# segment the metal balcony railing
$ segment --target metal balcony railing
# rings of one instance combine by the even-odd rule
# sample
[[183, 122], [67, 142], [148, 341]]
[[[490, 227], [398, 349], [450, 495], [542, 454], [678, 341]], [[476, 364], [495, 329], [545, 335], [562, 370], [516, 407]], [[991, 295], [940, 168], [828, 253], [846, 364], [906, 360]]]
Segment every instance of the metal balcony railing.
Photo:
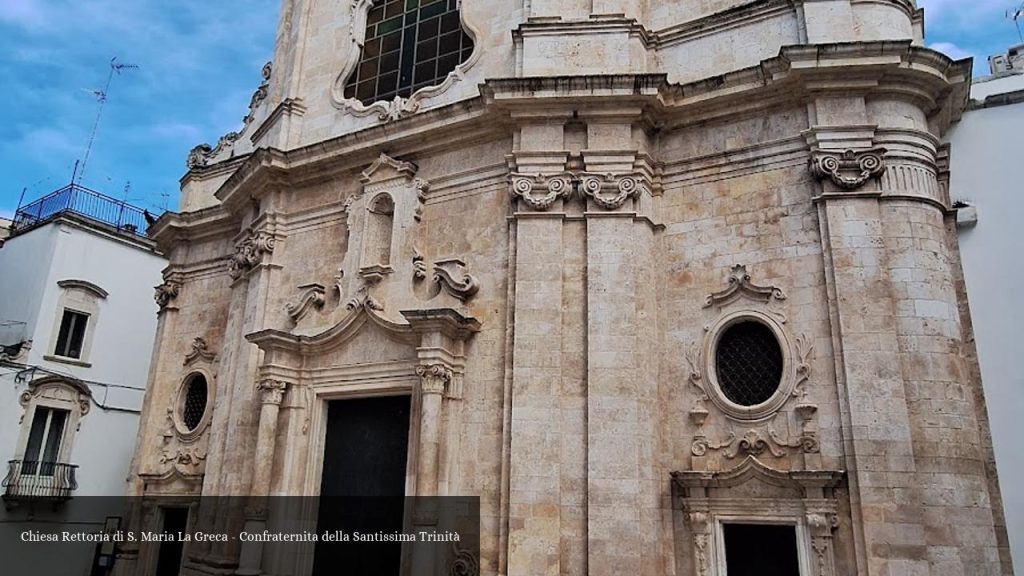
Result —
[[33, 499], [66, 500], [72, 498], [72, 492], [77, 489], [76, 470], [79, 466], [65, 463], [34, 461], [10, 460], [7, 476], [1, 481], [4, 489], [3, 499], [8, 500], [14, 499], [29, 500]]
[[11, 229], [13, 234], [24, 231], [39, 224], [60, 213], [71, 213], [86, 217], [107, 224], [125, 232], [144, 237], [148, 224], [145, 211], [130, 204], [76, 184], [70, 184], [17, 209]]

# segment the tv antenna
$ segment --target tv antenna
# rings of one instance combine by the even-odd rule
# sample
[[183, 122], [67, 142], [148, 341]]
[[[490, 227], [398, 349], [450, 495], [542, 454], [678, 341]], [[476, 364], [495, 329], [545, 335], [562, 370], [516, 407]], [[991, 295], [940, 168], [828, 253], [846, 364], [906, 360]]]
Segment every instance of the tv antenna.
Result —
[[1016, 26], [1020, 40], [1024, 43], [1024, 33], [1021, 28], [1021, 20], [1024, 19], [1024, 2], [1022, 2], [1020, 6], [1013, 10], [1006, 10], [1006, 18], [1013, 20]]
[[117, 62], [116, 56], [110, 60], [110, 71], [105, 85], [102, 90], [93, 90], [89, 91], [96, 99], [98, 103], [97, 113], [82, 161], [76, 163], [72, 178], [72, 184], [79, 184], [82, 180], [95, 138], [102, 115], [103, 111], [115, 73], [119, 76], [123, 70], [134, 70], [140, 68], [136, 65]]

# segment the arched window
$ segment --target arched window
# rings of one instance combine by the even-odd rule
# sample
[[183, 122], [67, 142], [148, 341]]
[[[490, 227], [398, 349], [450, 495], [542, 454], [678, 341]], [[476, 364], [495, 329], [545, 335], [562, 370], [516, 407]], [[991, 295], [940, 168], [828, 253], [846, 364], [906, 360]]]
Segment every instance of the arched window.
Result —
[[459, 11], [460, 0], [383, 0], [370, 10], [367, 16], [364, 42], [361, 57], [345, 83], [344, 97], [357, 99], [367, 105], [380, 100], [390, 100], [397, 96], [408, 98], [418, 89], [439, 84], [461, 63], [468, 59], [473, 50], [473, 41], [462, 28]]
[[380, 194], [369, 204], [368, 209], [365, 244], [366, 248], [364, 252], [366, 265], [386, 267], [390, 265], [391, 247], [393, 230], [394, 208], [394, 202], [389, 194]]

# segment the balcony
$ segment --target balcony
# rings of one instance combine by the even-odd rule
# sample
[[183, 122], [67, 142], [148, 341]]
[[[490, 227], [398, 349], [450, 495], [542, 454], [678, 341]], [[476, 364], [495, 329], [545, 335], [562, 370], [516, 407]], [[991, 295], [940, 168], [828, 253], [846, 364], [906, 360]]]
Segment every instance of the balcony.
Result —
[[79, 466], [65, 463], [32, 461], [10, 460], [7, 475], [0, 485], [4, 488], [3, 501], [30, 500], [40, 500], [63, 501], [70, 499], [73, 491], [77, 489], [76, 470]]
[[145, 237], [145, 230], [153, 217], [144, 210], [98, 192], [76, 184], [70, 184], [36, 200], [27, 205], [19, 207], [15, 214], [11, 230], [12, 235], [24, 232], [48, 221], [59, 214], [75, 214], [111, 226], [122, 233]]

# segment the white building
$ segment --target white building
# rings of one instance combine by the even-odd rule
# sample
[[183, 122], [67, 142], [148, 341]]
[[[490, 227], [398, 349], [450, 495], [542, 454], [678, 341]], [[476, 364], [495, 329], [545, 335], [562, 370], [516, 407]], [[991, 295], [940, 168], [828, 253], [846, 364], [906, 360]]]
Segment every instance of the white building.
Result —
[[152, 292], [166, 263], [151, 240], [141, 234], [147, 224], [142, 210], [77, 186], [68, 186], [20, 209], [15, 216], [13, 232], [0, 248], [0, 454], [4, 467], [0, 521], [0, 555], [6, 564], [19, 554], [33, 565], [33, 573], [48, 574], [46, 563], [51, 562], [56, 574], [90, 574], [97, 548], [95, 544], [22, 544], [11, 550], [6, 549], [20, 541], [20, 532], [41, 529], [54, 522], [76, 522], [77, 530], [101, 532], [109, 514], [97, 512], [97, 500], [85, 496], [122, 496], [133, 453], [157, 321]]
[[1020, 421], [1024, 414], [1024, 375], [1018, 363], [1022, 349], [1020, 331], [1024, 323], [1024, 310], [1018, 294], [1024, 278], [1022, 262], [1020, 226], [1024, 219], [1024, 195], [1021, 164], [1024, 147], [1024, 44], [1011, 48], [1007, 54], [989, 57], [991, 75], [974, 81], [971, 92], [972, 106], [950, 133], [950, 195], [961, 207], [958, 216], [960, 245], [963, 266], [999, 476], [1004, 479], [1002, 495], [1011, 552], [1017, 562], [1024, 561], [1024, 494], [1015, 489], [1016, 482], [1024, 476], [1024, 452], [1019, 447]]

